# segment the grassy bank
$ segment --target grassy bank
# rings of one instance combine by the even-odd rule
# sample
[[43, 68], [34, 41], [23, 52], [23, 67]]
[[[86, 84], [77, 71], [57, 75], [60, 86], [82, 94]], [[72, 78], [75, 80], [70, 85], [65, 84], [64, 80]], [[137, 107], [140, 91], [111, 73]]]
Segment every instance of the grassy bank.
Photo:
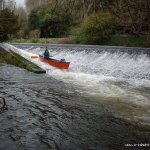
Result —
[[[99, 45], [105, 45], [116, 46], [120, 46], [137, 47], [150, 47], [150, 36], [142, 35], [138, 36], [132, 35], [127, 35], [115, 34], [117, 35], [112, 35], [110, 39], [108, 40], [98, 42], [102, 44]], [[40, 38], [24, 39], [14, 39], [9, 41], [9, 42], [24, 43], [42, 43], [59, 44], [88, 44], [90, 43], [86, 43], [79, 41], [79, 37], [77, 37], [73, 36], [75, 37], [58, 38]], [[82, 38], [84, 38], [83, 36]]]
[[75, 39], [71, 37], [66, 37], [68, 38], [39, 38], [25, 39], [13, 39], [8, 42], [10, 42], [15, 43], [13, 42], [18, 43], [43, 43], [58, 44], [76, 44]]
[[136, 47], [150, 47], [150, 36], [142, 35], [138, 36], [132, 35], [113, 35], [109, 41], [108, 40], [108, 45], [117, 46], [121, 46]]

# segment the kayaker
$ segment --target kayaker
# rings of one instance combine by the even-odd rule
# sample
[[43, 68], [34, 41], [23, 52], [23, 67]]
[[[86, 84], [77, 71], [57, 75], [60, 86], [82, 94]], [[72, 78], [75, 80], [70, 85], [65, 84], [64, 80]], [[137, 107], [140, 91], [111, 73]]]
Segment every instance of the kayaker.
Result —
[[49, 52], [47, 47], [46, 46], [44, 54], [44, 58], [49, 59]]

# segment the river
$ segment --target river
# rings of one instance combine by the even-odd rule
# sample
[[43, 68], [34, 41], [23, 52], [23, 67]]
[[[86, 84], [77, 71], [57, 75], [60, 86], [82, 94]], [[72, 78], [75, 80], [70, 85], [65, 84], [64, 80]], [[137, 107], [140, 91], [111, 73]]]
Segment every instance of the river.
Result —
[[[45, 44], [14, 44], [16, 47], [6, 44], [6, 47], [13, 50], [42, 68], [46, 70], [46, 74], [35, 74], [14, 66], [6, 64], [0, 64], [0, 98], [5, 98], [6, 102], [8, 106], [8, 110], [6, 110], [0, 114], [0, 150], [46, 150], [50, 149], [75, 150], [114, 150], [127, 149], [126, 144], [150, 144], [150, 49], [134, 48], [98, 46], [48, 45], [49, 50], [51, 55], [58, 59], [64, 58], [72, 63], [68, 71], [60, 70], [43, 63], [38, 59], [31, 59], [31, 56], [44, 53]], [[136, 149], [141, 148], [145, 149], [150, 147], [140, 147], [137, 146], [129, 148]], [[2, 105], [2, 101], [0, 101], [0, 106]]]

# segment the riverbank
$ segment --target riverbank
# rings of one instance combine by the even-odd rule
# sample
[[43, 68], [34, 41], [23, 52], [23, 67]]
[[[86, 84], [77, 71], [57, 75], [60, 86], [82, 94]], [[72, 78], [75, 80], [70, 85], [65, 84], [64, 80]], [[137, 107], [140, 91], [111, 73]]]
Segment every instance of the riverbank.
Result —
[[150, 36], [142, 35], [137, 36], [133, 35], [121, 35], [117, 34], [119, 35], [113, 35], [110, 40], [109, 42], [108, 40], [108, 45], [115, 46], [120, 46], [135, 47], [145, 47], [149, 48], [150, 46]]
[[75, 38], [73, 37], [67, 37], [65, 38], [37, 38], [23, 39], [13, 39], [8, 42], [12, 43], [40, 43], [55, 44], [76, 44]]
[[[136, 36], [134, 35], [127, 35], [115, 34], [117, 35], [112, 35], [112, 37], [108, 40], [106, 40], [102, 42], [99, 43], [102, 43], [98, 45], [118, 46], [135, 47], [146, 47], [146, 48], [150, 47], [150, 37], [145, 35]], [[85, 42], [81, 41], [79, 37], [71, 36], [73, 37], [57, 38], [39, 38], [23, 39], [13, 39], [8, 42], [15, 43], [40, 43], [57, 44], [90, 44]]]

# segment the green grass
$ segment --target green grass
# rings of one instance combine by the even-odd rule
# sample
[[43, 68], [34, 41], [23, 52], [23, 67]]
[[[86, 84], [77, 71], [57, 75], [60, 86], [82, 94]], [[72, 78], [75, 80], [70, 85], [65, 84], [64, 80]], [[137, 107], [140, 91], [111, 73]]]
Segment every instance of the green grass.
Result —
[[58, 44], [66, 44], [70, 43], [68, 44], [75, 43], [74, 39], [70, 38], [33, 38], [31, 39], [13, 39], [8, 42], [10, 42], [15, 43], [13, 42], [20, 43], [43, 43]]
[[[93, 43], [94, 44], [97, 44], [102, 43], [99, 45], [105, 45], [116, 46], [120, 46], [137, 47], [150, 47], [150, 36], [146, 35], [138, 35], [140, 36], [131, 35], [115, 34], [116, 35], [112, 35], [110, 39], [108, 40], [99, 41], [98, 43]], [[86, 43], [82, 43], [83, 39], [81, 40], [80, 38], [76, 37], [68, 37], [64, 38], [41, 38], [25, 39], [14, 39], [9, 41], [9, 42], [24, 43], [42, 43], [59, 44], [84, 44]], [[92, 44], [90, 41], [89, 42], [85, 44]], [[92, 40], [92, 37], [91, 38]]]
[[150, 47], [150, 36], [144, 35], [134, 36], [136, 35], [122, 35], [116, 34], [115, 36], [114, 34], [108, 42], [108, 45], [117, 46], [122, 46], [137, 47]]

